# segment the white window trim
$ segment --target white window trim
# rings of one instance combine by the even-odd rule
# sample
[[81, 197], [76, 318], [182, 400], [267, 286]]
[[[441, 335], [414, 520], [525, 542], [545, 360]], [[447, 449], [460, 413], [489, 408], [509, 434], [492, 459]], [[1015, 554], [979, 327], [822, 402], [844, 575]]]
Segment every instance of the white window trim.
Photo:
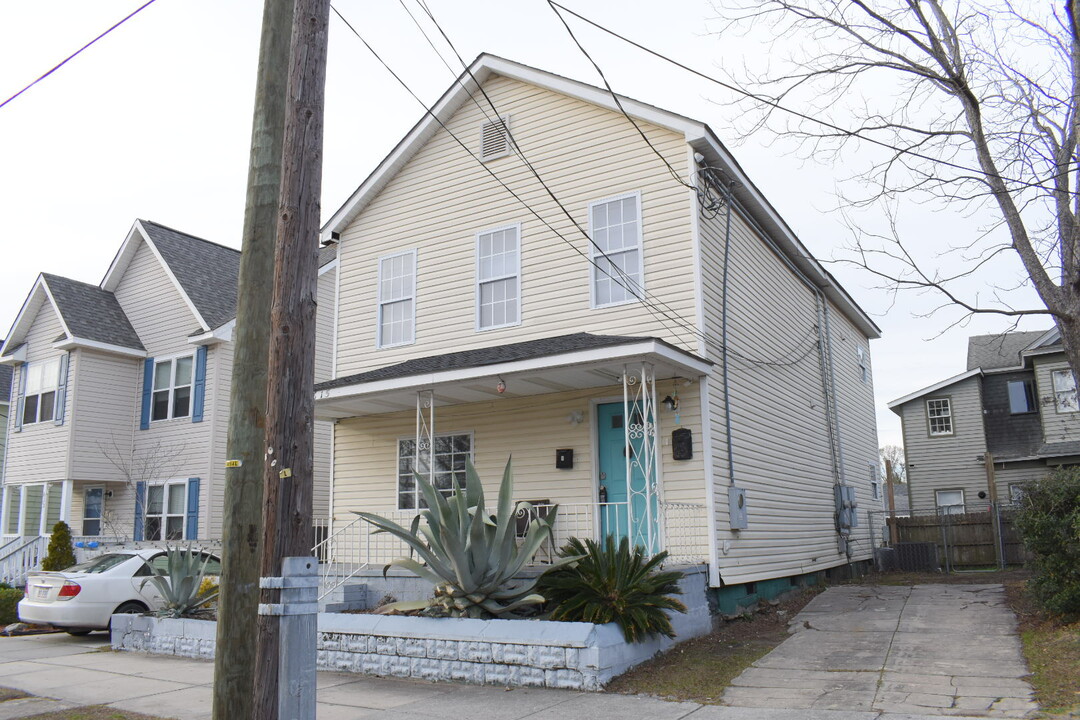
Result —
[[[1073, 409], [1068, 409], [1062, 410], [1058, 398], [1059, 392], [1069, 392], [1067, 391], [1058, 391], [1055, 378], [1059, 373], [1067, 373], [1072, 375], [1071, 368], [1059, 368], [1051, 370], [1051, 389], [1054, 399], [1055, 410], [1056, 414], [1071, 414], [1080, 411], [1080, 407]], [[1077, 392], [1078, 400], [1080, 402], [1080, 388], [1076, 388], [1075, 383], [1075, 377], [1073, 377], [1074, 383], [1074, 391]]]
[[[637, 248], [640, 266], [639, 292], [644, 296], [646, 292], [646, 282], [643, 246], [643, 236], [641, 191], [637, 190], [590, 202], [587, 209], [589, 226], [590, 274], [589, 278], [590, 292], [590, 305], [592, 309], [608, 308], [642, 302], [642, 298], [633, 297], [627, 300], [598, 304], [596, 300], [596, 285], [597, 275], [600, 271], [597, 266], [597, 258], [607, 254], [600, 251], [592, 240], [594, 233], [592, 222], [593, 215], [592, 210], [595, 206], [631, 197], [636, 198], [637, 224], [638, 229]], [[627, 251], [623, 249], [620, 253]]]
[[[32, 393], [27, 390], [22, 397], [24, 409], [27, 398], [38, 397], [35, 416], [36, 419], [30, 422], [26, 421], [25, 416], [19, 417], [22, 427], [54, 422], [56, 415], [56, 400], [59, 389], [59, 375], [61, 368], [60, 356], [34, 361], [25, 363], [20, 370], [24, 374], [28, 373], [30, 368], [52, 362], [57, 362], [56, 374], [50, 386], [42, 385], [37, 392]], [[52, 413], [49, 418], [41, 419], [41, 398], [45, 393], [53, 393], [53, 402]], [[27, 388], [30, 380], [26, 379]], [[15, 412], [19, 411], [17, 406]]]
[[[942, 508], [946, 508], [961, 507], [960, 513], [947, 513], [950, 514], [963, 514], [966, 510], [966, 496], [963, 488], [954, 488], [950, 489], [937, 489], [934, 496], [935, 502], [935, 508], [939, 514], [944, 514], [940, 512]], [[944, 492], [953, 493], [960, 492], [960, 504], [942, 505], [939, 501], [939, 495]]]
[[879, 462], [868, 462], [868, 466], [871, 474], [871, 497], [873, 500], [880, 501], [884, 499], [883, 487], [884, 483], [881, 474]]
[[[416, 336], [416, 316], [418, 288], [417, 253], [416, 249], [409, 250], [383, 255], [377, 258], [377, 272], [376, 295], [377, 312], [375, 332], [376, 346], [379, 349], [397, 347], [414, 344]], [[396, 300], [384, 302], [382, 298], [382, 275], [383, 261], [407, 255], [412, 257], [413, 291], [410, 298], [400, 298]], [[383, 308], [385, 304], [392, 302], [399, 302], [406, 299], [412, 299], [412, 332], [409, 340], [396, 343], [383, 343], [382, 339], [383, 315]]]
[[[16, 536], [50, 536], [52, 528], [49, 524], [49, 504], [50, 490], [60, 493], [61, 502], [59, 520], [65, 520], [65, 483], [61, 481], [43, 481], [5, 485], [2, 506], [2, 525], [0, 535], [11, 537]], [[34, 487], [41, 487], [40, 508], [34, 527], [28, 526], [27, 522], [35, 519], [27, 517], [27, 491]], [[7, 515], [12, 501], [18, 502], [19, 511], [15, 533], [7, 533]]]
[[[105, 523], [105, 505], [107, 489], [104, 485], [87, 485], [82, 488], [83, 504], [83, 516], [81, 520], [79, 529], [80, 531], [79, 535], [85, 537], [101, 537], [104, 535]], [[90, 519], [97, 519], [99, 523], [99, 531], [97, 536], [88, 535], [84, 532], [86, 519], [85, 515], [86, 499], [86, 495], [91, 490], [102, 490], [101, 511], [101, 515], [97, 518]]]
[[860, 372], [861, 380], [863, 384], [869, 384], [870, 380], [869, 353], [861, 346], [856, 347], [858, 365]]
[[[521, 250], [522, 252], [521, 223], [519, 222], [486, 229], [479, 231], [475, 234], [475, 289], [475, 332], [486, 332], [503, 328], [521, 325], [522, 309]], [[480, 236], [509, 229], [515, 229], [517, 236], [516, 266], [513, 273], [481, 280], [480, 273]], [[481, 327], [481, 288], [482, 284], [504, 280], [511, 278], [517, 278], [517, 317], [515, 321], [487, 327]]]
[[[394, 501], [394, 507], [400, 510], [400, 497], [401, 491], [399, 486], [400, 472], [398, 468], [398, 463], [400, 460], [400, 442], [409, 440], [416, 441], [416, 435], [407, 435], [397, 437], [394, 446], [394, 456], [395, 478], [394, 490], [395, 494]], [[468, 436], [470, 440], [470, 445], [469, 458], [470, 462], [475, 462], [475, 431], [448, 432], [441, 432], [435, 433], [434, 438], [460, 436]], [[417, 499], [417, 505], [416, 510], [419, 510], [419, 499], [423, 496], [418, 488], [413, 491]], [[404, 508], [408, 510], [413, 508]]]
[[[161, 517], [161, 540], [147, 540], [152, 541], [167, 542], [167, 518], [176, 516], [167, 512], [168, 504], [168, 487], [180, 484], [183, 488], [183, 505], [181, 531], [181, 540], [188, 540], [187, 535], [189, 478], [174, 478], [156, 482], [148, 482], [146, 486], [146, 496], [143, 502], [143, 538], [147, 538], [147, 522], [150, 517]], [[162, 513], [152, 515], [148, 512], [149, 502], [149, 492], [152, 487], [162, 487]]]
[[[190, 352], [186, 352], [173, 355], [153, 358], [154, 362], [151, 379], [151, 390], [150, 423], [161, 423], [176, 420], [185, 420], [191, 418], [194, 410], [196, 365], [195, 354]], [[179, 387], [187, 387], [191, 388], [187, 415], [174, 417], [174, 403], [175, 399], [177, 359], [191, 358], [191, 379], [188, 385]], [[157, 366], [167, 362], [171, 363], [170, 382], [168, 389], [168, 417], [157, 419], [153, 419], [154, 395], [162, 390], [155, 389], [154, 385], [157, 372]]]
[[[924, 405], [926, 414], [927, 430], [929, 437], [942, 437], [953, 436], [955, 432], [954, 414], [952, 412], [951, 398], [945, 397], [936, 397], [934, 398], [927, 398]], [[930, 407], [930, 402], [940, 402], [943, 401], [948, 403], [949, 432], [934, 432], [931, 420]], [[944, 416], [936, 416], [939, 418]]]

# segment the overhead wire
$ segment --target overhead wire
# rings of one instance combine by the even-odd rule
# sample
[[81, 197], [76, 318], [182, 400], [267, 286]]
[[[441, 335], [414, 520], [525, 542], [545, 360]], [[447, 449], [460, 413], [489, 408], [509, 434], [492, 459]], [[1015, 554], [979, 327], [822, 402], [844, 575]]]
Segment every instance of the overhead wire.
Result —
[[156, 1], [157, 0], [149, 0], [85, 44], [73, 53], [44, 73], [10, 97], [0, 103], [1, 109], [40, 82], [51, 75], [73, 59]]

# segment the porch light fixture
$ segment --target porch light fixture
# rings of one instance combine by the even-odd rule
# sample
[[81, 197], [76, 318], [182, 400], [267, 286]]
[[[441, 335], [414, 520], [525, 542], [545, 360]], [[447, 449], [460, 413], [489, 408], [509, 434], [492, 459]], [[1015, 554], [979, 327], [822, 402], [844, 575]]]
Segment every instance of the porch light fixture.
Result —
[[506, 384], [504, 380], [500, 376], [496, 388], [497, 392], [500, 394], [504, 393], [506, 389]]
[[678, 400], [669, 395], [662, 400], [662, 403], [668, 411], [674, 411], [678, 409]]

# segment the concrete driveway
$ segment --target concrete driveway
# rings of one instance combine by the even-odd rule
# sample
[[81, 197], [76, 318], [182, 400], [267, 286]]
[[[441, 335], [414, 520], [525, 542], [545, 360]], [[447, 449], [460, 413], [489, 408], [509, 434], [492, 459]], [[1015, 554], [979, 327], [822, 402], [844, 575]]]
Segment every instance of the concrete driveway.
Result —
[[792, 621], [793, 635], [737, 678], [722, 697], [726, 705], [743, 707], [862, 711], [875, 711], [884, 713], [1022, 718], [1036, 711], [1016, 629], [1015, 617], [1006, 604], [1002, 585], [920, 585], [911, 587], [877, 586], [849, 586], [830, 588], [817, 597]]

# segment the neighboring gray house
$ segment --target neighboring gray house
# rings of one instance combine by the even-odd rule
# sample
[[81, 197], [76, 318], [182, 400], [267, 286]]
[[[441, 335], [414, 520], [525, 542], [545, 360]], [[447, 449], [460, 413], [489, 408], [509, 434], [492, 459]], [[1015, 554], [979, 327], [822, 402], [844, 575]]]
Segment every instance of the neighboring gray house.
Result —
[[1006, 504], [1016, 497], [1025, 482], [1043, 476], [1049, 467], [1080, 462], [1080, 415], [1073, 375], [1062, 350], [1057, 328], [1048, 331], [1022, 332], [970, 337], [966, 371], [888, 403], [902, 421], [910, 501], [913, 512], [961, 512], [985, 509], [992, 499]]
[[[70, 524], [76, 536], [149, 540], [217, 538], [221, 535], [229, 393], [231, 380], [239, 252], [152, 222], [138, 219], [128, 233], [102, 282], [94, 285], [50, 274], [39, 275], [0, 351], [0, 368], [9, 373], [14, 369], [11, 413], [5, 425], [9, 437], [3, 482], [2, 531], [5, 539], [44, 537], [61, 518]], [[321, 422], [316, 429], [315, 516], [326, 517], [329, 497], [329, 427]], [[324, 329], [332, 316], [337, 254], [332, 246], [321, 251], [318, 320]], [[321, 332], [317, 366], [319, 377], [329, 377], [329, 336]]]

